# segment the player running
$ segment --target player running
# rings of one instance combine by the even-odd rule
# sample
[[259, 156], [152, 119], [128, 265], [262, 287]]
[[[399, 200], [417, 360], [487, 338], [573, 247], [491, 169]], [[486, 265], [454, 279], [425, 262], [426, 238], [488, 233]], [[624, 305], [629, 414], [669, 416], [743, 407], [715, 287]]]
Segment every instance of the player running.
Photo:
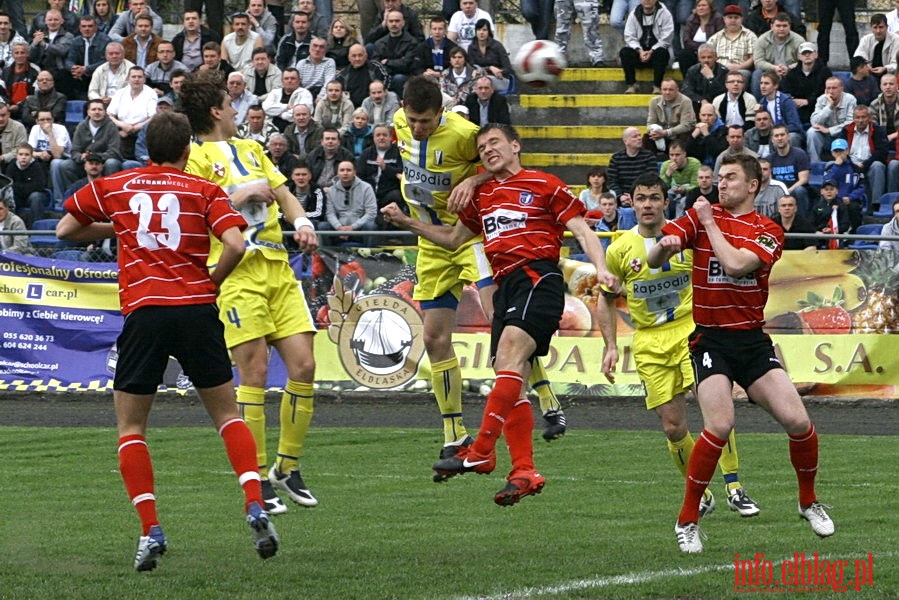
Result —
[[648, 251], [647, 262], [651, 268], [659, 268], [673, 256], [688, 247], [694, 250], [693, 279], [694, 288], [693, 313], [696, 328], [689, 338], [690, 350], [697, 381], [697, 398], [703, 414], [704, 428], [690, 455], [684, 499], [675, 528], [679, 548], [684, 552], [697, 553], [703, 550], [698, 514], [699, 502], [714, 472], [715, 466], [734, 426], [733, 381], [742, 386], [753, 400], [773, 416], [789, 435], [789, 454], [799, 483], [799, 513], [817, 535], [825, 537], [834, 534], [834, 524], [817, 498], [814, 485], [818, 466], [818, 436], [800, 397], [775, 354], [770, 337], [762, 331], [771, 267], [780, 258], [783, 245], [783, 230], [772, 221], [754, 211], [754, 201], [761, 179], [761, 167], [754, 157], [735, 155], [723, 159], [719, 174], [719, 204], [714, 206], [703, 200], [698, 201], [684, 216], [663, 226], [663, 237]]
[[519, 134], [509, 125], [489, 124], [481, 129], [476, 137], [479, 155], [491, 178], [479, 187], [476, 198], [464, 206], [453, 225], [433, 224], [405, 216], [394, 203], [381, 210], [386, 220], [419, 235], [444, 248], [455, 250], [483, 236], [485, 252], [490, 261], [498, 287], [494, 296], [491, 343], [491, 356], [496, 376], [496, 385], [488, 396], [478, 436], [471, 446], [460, 448], [454, 456], [442, 458], [432, 466], [438, 474], [451, 475], [468, 472], [489, 473], [495, 469], [495, 446], [500, 435], [505, 434], [512, 462], [507, 485], [494, 495], [494, 502], [503, 506], [515, 504], [523, 497], [540, 493], [545, 483], [542, 475], [535, 470], [532, 445], [533, 413], [522, 389], [535, 358], [548, 353], [551, 338], [558, 328], [564, 306], [565, 283], [558, 264], [564, 228], [571, 230], [596, 268], [598, 281], [614, 288], [618, 285], [607, 269], [599, 241], [584, 220], [585, 206], [559, 179], [547, 173], [523, 169], [519, 157], [521, 147]]
[[[451, 191], [458, 188], [454, 195], [467, 198], [478, 183], [487, 179], [488, 175], [476, 175], [478, 156], [476, 144], [477, 126], [457, 113], [443, 111], [440, 88], [426, 77], [411, 77], [405, 85], [404, 106], [394, 114], [394, 126], [403, 163], [402, 193], [413, 218], [425, 223], [453, 225], [459, 217], [447, 207]], [[464, 284], [475, 282], [488, 320], [492, 313], [492, 298], [495, 288], [490, 267], [484, 253], [482, 237], [474, 236], [452, 252], [426, 239], [420, 240], [416, 265], [417, 283], [412, 294], [423, 310], [424, 343], [430, 361], [432, 386], [444, 424], [444, 445], [439, 458], [453, 457], [459, 449], [473, 443], [462, 422], [462, 374], [452, 343], [452, 334], [456, 324], [456, 312]], [[546, 425], [543, 436], [548, 441], [562, 436], [566, 432], [567, 421], [543, 368], [536, 360], [530, 381], [539, 398]], [[448, 477], [438, 473], [433, 478], [437, 483]]]
[[[676, 466], [685, 477], [694, 439], [687, 427], [685, 393], [693, 387], [694, 377], [686, 340], [695, 327], [692, 318], [692, 288], [691, 284], [692, 250], [674, 254], [659, 270], [647, 267], [647, 251], [660, 236], [668, 205], [667, 186], [656, 173], [646, 173], [635, 180], [631, 194], [638, 224], [618, 237], [606, 250], [606, 261], [610, 272], [621, 280], [631, 318], [636, 328], [632, 344], [637, 372], [645, 389], [647, 409], [657, 413], [667, 438], [668, 448]], [[724, 477], [728, 506], [745, 518], [759, 514], [760, 508], [744, 491], [738, 475], [739, 464], [734, 433], [732, 430], [719, 462]], [[615, 293], [603, 289], [604, 301], [598, 303], [599, 323], [605, 343], [602, 371], [613, 384], [615, 367], [619, 356], [616, 342]], [[704, 518], [714, 510], [715, 498], [707, 488], [700, 502], [699, 515]]]
[[[264, 509], [259, 476], [255, 463], [256, 444], [236, 405], [230, 363], [215, 302], [217, 291], [245, 254], [241, 230], [247, 226], [243, 218], [230, 207], [226, 193], [214, 184], [183, 172], [190, 150], [190, 131], [185, 116], [166, 112], [154, 116], [147, 127], [148, 152], [155, 166], [126, 171], [91, 182], [65, 201], [66, 213], [57, 226], [57, 237], [80, 242], [114, 236], [118, 238], [119, 292], [124, 325], [117, 342], [119, 354], [113, 387], [118, 430], [119, 471], [143, 527], [133, 567], [140, 572], [155, 569], [168, 544], [157, 515], [153, 468], [146, 439], [147, 422], [155, 393], [162, 379], [170, 355], [175, 357], [195, 384], [200, 397], [222, 439], [245, 496], [246, 519], [252, 531], [257, 552], [264, 559], [275, 555], [280, 540]], [[211, 233], [219, 241], [219, 258], [212, 274], [207, 267]]]
[[[225, 339], [241, 378], [236, 400], [257, 444], [257, 465], [263, 476], [263, 493], [267, 510], [272, 514], [284, 513], [287, 509], [274, 490], [274, 486], [283, 490], [291, 500], [307, 508], [319, 504], [305, 483], [297, 466], [313, 412], [315, 364], [313, 350], [314, 322], [289, 261], [278, 219], [280, 210], [296, 230], [294, 238], [302, 251], [315, 250], [318, 237], [296, 198], [285, 186], [286, 178], [265, 154], [262, 146], [253, 140], [236, 139], [235, 111], [217, 73], [207, 72], [189, 77], [183, 84], [179, 97], [181, 108], [187, 115], [196, 138], [191, 150], [187, 171], [218, 183], [230, 194], [232, 205], [241, 212], [249, 225], [244, 232], [246, 255], [222, 288], [218, 299], [221, 319], [225, 325]], [[280, 433], [276, 462], [268, 469], [264, 405], [270, 345], [277, 350], [287, 370], [280, 408]], [[213, 265], [218, 258], [219, 246], [214, 246], [209, 260]]]

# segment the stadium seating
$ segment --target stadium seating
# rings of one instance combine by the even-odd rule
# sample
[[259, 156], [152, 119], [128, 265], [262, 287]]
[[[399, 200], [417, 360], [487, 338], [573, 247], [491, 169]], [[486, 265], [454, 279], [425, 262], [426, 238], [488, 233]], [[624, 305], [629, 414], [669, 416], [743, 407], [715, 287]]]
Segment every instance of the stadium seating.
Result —
[[878, 207], [872, 216], [876, 218], [892, 218], [893, 214], [892, 205], [899, 197], [899, 192], [892, 192], [884, 194], [880, 199]]
[[60, 250], [62, 251], [57, 251], [52, 254], [52, 258], [58, 260], [63, 260], [74, 261], [76, 262], [81, 261], [81, 257], [84, 251], [81, 250]]
[[[882, 230], [882, 224], [865, 224], [860, 226], [855, 232], [855, 234], [862, 235], [879, 235]], [[879, 246], [877, 241], [871, 240], [857, 240], [851, 242], [847, 247], [851, 249], [877, 249]]]
[[86, 101], [76, 100], [71, 100], [66, 102], [65, 123], [68, 126], [74, 127], [85, 118], [85, 109]]
[[33, 247], [38, 248], [51, 248], [60, 246], [60, 241], [55, 234], [55, 229], [60, 220], [58, 219], [40, 219], [33, 222], [31, 229], [34, 230], [48, 231], [50, 235], [38, 234], [34, 234], [29, 237], [30, 241]]

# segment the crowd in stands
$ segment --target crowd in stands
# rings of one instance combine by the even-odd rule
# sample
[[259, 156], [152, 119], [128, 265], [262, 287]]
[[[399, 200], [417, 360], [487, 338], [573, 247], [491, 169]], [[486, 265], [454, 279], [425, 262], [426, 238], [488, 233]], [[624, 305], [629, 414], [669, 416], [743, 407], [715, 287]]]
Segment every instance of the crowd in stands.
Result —
[[[385, 228], [376, 209], [402, 199], [399, 189], [401, 167], [390, 126], [408, 76], [423, 74], [440, 82], [446, 105], [476, 123], [512, 122], [505, 94], [515, 85], [507, 49], [494, 36], [494, 18], [474, 0], [446, 1], [441, 14], [424, 19], [401, 0], [359, 0], [362, 33], [332, 11], [329, 0], [249, 0], [245, 11], [224, 18], [220, 0], [186, 2], [181, 29], [169, 40], [164, 37], [162, 18], [143, 0], [129, 0], [125, 11], [116, 15], [109, 0], [84, 2], [90, 14], [72, 14], [64, 0], [47, 0], [47, 8], [26, 25], [20, 15], [0, 11], [0, 168], [15, 184], [9, 207], [28, 225], [58, 208], [74, 184], [98, 169], [103, 174], [147, 164], [144, 124], [158, 111], [177, 108], [180, 85], [192, 71], [220, 71], [237, 114], [237, 136], [262, 143], [320, 230], [368, 231]], [[871, 16], [871, 33], [856, 40], [846, 35], [852, 73], [833, 73], [826, 64], [830, 41], [808, 42], [798, 2], [695, 0], [613, 0], [609, 19], [625, 38], [619, 56], [627, 93], [637, 91], [636, 69], [652, 68], [654, 97], [649, 104], [645, 134], [633, 126], [623, 132], [623, 149], [613, 155], [607, 170], [590, 171], [586, 200], [596, 226], [615, 231], [623, 214], [627, 223], [630, 184], [643, 171], [656, 168], [670, 186], [671, 218], [680, 214], [700, 197], [714, 198], [717, 169], [723, 156], [742, 152], [765, 160], [767, 177], [759, 209], [792, 225], [808, 220], [816, 231], [854, 231], [864, 210], [886, 193], [899, 191], [897, 62], [899, 19], [895, 11]], [[549, 24], [555, 16], [557, 40], [566, 48], [572, 19], [581, 20], [591, 65], [606, 66], [596, 24], [599, 2], [522, 2], [522, 10], [538, 37], [550, 37]], [[781, 207], [784, 196], [792, 201], [796, 218], [782, 216]], [[364, 234], [339, 236], [345, 243], [367, 243]], [[664, 76], [670, 67], [681, 69], [682, 82]], [[823, 176], [811, 183], [812, 170]]]

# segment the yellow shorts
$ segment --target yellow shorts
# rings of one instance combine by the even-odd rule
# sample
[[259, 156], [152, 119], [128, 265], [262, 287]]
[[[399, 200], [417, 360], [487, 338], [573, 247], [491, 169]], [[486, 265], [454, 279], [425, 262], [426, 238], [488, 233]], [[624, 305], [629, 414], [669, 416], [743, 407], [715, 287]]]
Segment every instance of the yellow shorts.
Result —
[[691, 319], [687, 318], [647, 329], [638, 329], [633, 336], [632, 349], [637, 371], [645, 390], [647, 410], [651, 410], [669, 401], [675, 396], [690, 389], [695, 380], [688, 348], [688, 337], [695, 327]]
[[268, 343], [297, 334], [316, 331], [315, 324], [293, 270], [286, 261], [266, 259], [260, 252], [250, 252], [226, 279], [220, 291], [218, 301], [221, 319], [225, 327], [225, 338], [228, 349], [251, 340], [264, 337]]
[[454, 252], [428, 244], [420, 245], [416, 263], [416, 273], [418, 282], [413, 291], [413, 298], [420, 301], [435, 300], [448, 293], [452, 293], [456, 300], [460, 300], [462, 287], [466, 284], [492, 278], [492, 271], [485, 254], [482, 241], [464, 245]]

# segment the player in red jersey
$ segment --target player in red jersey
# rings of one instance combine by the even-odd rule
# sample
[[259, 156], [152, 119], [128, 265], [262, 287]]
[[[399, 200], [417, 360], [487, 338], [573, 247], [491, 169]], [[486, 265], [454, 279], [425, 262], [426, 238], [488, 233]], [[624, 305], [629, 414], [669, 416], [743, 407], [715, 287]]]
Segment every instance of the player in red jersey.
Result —
[[617, 280], [608, 272], [600, 243], [583, 218], [585, 206], [559, 179], [547, 173], [523, 169], [519, 157], [521, 146], [519, 134], [509, 125], [488, 124], [477, 133], [477, 149], [482, 162], [493, 177], [478, 188], [475, 199], [464, 206], [454, 226], [434, 225], [406, 216], [394, 203], [381, 210], [386, 220], [452, 250], [481, 234], [498, 288], [494, 295], [491, 347], [496, 383], [487, 400], [479, 433], [473, 445], [462, 449], [455, 456], [438, 460], [432, 468], [440, 474], [453, 475], [466, 472], [491, 473], [496, 466], [495, 445], [500, 435], [505, 434], [513, 465], [507, 484], [493, 499], [500, 505], [512, 505], [523, 497], [539, 493], [544, 485], [544, 478], [535, 469], [531, 436], [534, 422], [530, 404], [522, 391], [533, 360], [548, 353], [551, 336], [557, 331], [564, 306], [565, 282], [557, 265], [564, 229], [572, 231], [597, 270], [598, 280], [617, 289]]
[[763, 332], [763, 312], [768, 293], [768, 278], [773, 265], [780, 257], [783, 244], [783, 231], [773, 221], [753, 211], [753, 202], [761, 180], [761, 167], [755, 158], [741, 155], [724, 158], [719, 174], [719, 205], [713, 206], [703, 200], [697, 202], [683, 217], [667, 224], [662, 229], [664, 236], [648, 253], [648, 266], [657, 268], [682, 249], [692, 248], [694, 252], [693, 281], [694, 288], [693, 311], [696, 328], [690, 338], [690, 350], [697, 383], [697, 397], [704, 419], [704, 428], [690, 456], [683, 504], [674, 530], [682, 552], [697, 553], [703, 549], [698, 523], [699, 502], [713, 474], [724, 445], [734, 425], [733, 382], [740, 384], [752, 400], [760, 405], [778, 421], [789, 435], [790, 457], [799, 482], [799, 515], [808, 521], [816, 534], [824, 538], [834, 533], [834, 525], [816, 496], [814, 483], [818, 465], [818, 438], [800, 397], [775, 354], [770, 337]]
[[[194, 384], [225, 445], [228, 456], [243, 489], [247, 518], [258, 554], [265, 559], [275, 555], [280, 540], [263, 507], [260, 478], [256, 465], [254, 438], [238, 412], [232, 380], [232, 370], [216, 305], [217, 288], [242, 259], [245, 244], [241, 232], [247, 225], [243, 217], [231, 208], [227, 194], [212, 182], [183, 173], [190, 151], [190, 126], [185, 116], [165, 111], [154, 116], [147, 129], [148, 151], [154, 166], [126, 171], [91, 182], [65, 201], [66, 214], [56, 228], [59, 238], [84, 242], [114, 235], [118, 240], [119, 289], [124, 325], [117, 342], [119, 355], [113, 388], [119, 439], [119, 470], [143, 527], [134, 564], [138, 571], [153, 570], [168, 546], [157, 516], [152, 464], [146, 440], [147, 421], [156, 389], [160, 385], [170, 354], [178, 360]], [[210, 248], [210, 232], [221, 240], [225, 250], [212, 274], [206, 266]]]

